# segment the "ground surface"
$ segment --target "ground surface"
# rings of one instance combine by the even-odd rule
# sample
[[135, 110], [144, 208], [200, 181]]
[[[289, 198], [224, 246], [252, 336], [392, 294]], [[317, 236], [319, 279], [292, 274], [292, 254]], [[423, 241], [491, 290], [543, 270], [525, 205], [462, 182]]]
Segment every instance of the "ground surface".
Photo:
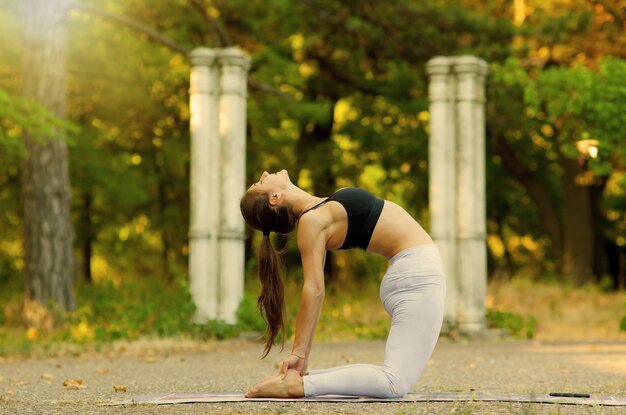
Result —
[[[151, 393], [211, 391], [215, 392], [244, 391], [262, 378], [277, 373], [276, 365], [286, 353], [273, 352], [263, 361], [259, 360], [262, 344], [243, 340], [202, 343], [155, 342], [114, 348], [110, 351], [74, 357], [5, 361], [0, 363], [0, 414], [252, 414], [331, 414], [335, 413], [358, 414], [626, 414], [626, 408], [476, 402], [460, 403], [281, 403], [244, 402], [223, 404], [147, 405], [112, 407], [103, 404]], [[427, 369], [415, 389], [424, 392], [467, 392], [471, 391], [527, 393], [572, 392], [626, 396], [626, 343], [559, 343], [545, 344], [524, 341], [460, 342], [441, 340]], [[310, 369], [356, 362], [379, 363], [383, 358], [384, 341], [362, 341], [358, 342], [316, 344], [311, 359]], [[79, 378], [83, 383], [74, 389], [63, 386], [63, 381]], [[125, 387], [126, 392], [114, 392], [114, 386]]]

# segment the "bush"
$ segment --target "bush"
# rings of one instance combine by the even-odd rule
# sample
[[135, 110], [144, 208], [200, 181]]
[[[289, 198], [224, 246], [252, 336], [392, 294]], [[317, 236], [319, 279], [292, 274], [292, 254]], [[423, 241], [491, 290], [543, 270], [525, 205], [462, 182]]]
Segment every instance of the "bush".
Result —
[[266, 328], [266, 324], [257, 306], [257, 302], [249, 292], [245, 292], [244, 297], [237, 311], [238, 325], [242, 331], [247, 331], [264, 332]]
[[486, 318], [489, 327], [506, 329], [511, 335], [518, 338], [523, 337], [530, 339], [534, 338], [537, 322], [536, 318], [533, 315], [526, 319], [520, 315], [509, 312], [496, 310], [487, 310]]
[[171, 285], [152, 281], [130, 281], [117, 288], [112, 282], [97, 283], [80, 286], [77, 293], [79, 308], [68, 316], [69, 339], [78, 342], [91, 339], [105, 341], [120, 339], [133, 339], [143, 335], [155, 335], [162, 337], [192, 332], [191, 319], [195, 309], [185, 282]]

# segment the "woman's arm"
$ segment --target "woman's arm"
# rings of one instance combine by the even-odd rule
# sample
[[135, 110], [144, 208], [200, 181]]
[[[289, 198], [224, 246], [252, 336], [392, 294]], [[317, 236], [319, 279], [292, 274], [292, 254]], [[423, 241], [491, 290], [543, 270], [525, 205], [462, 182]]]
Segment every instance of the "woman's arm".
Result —
[[314, 215], [308, 215], [299, 222], [297, 243], [301, 254], [304, 277], [304, 281], [299, 308], [296, 320], [295, 337], [292, 353], [305, 361], [299, 363], [302, 374], [306, 371], [306, 364], [311, 348], [315, 329], [320, 315], [324, 297], [324, 274], [323, 270], [326, 254], [326, 233]]

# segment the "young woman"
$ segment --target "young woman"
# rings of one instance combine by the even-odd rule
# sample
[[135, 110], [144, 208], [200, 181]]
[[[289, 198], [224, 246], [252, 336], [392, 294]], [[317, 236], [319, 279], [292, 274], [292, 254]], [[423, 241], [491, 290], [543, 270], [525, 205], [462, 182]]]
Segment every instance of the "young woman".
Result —
[[[265, 172], [247, 191], [240, 203], [242, 215], [249, 226], [263, 233], [258, 260], [262, 291], [259, 297], [259, 306], [268, 323], [264, 357], [269, 352], [279, 331], [284, 332], [285, 318], [283, 288], [280, 276], [280, 259], [269, 238], [270, 232], [288, 234], [297, 227], [297, 244], [301, 255], [304, 277], [292, 351], [283, 362], [279, 375], [258, 384], [246, 393], [246, 397], [297, 397], [333, 394], [387, 398], [402, 397], [411, 391], [424, 369], [438, 339], [443, 319], [445, 280], [438, 250], [422, 227], [400, 205], [378, 198], [364, 190], [353, 188], [340, 189], [328, 198], [315, 197], [292, 184], [286, 170], [271, 174]], [[308, 360], [324, 297], [324, 266], [326, 250], [360, 248], [386, 257], [390, 262], [380, 287], [381, 301], [392, 319], [383, 366], [356, 364], [327, 369], [307, 371]]]

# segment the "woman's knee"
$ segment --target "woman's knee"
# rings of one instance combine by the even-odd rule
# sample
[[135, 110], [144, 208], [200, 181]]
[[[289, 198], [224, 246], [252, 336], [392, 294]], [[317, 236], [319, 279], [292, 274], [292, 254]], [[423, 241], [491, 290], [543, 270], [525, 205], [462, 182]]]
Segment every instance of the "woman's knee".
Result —
[[398, 373], [397, 371], [387, 370], [386, 373], [389, 384], [388, 388], [389, 394], [388, 398], [401, 398], [405, 396], [412, 391], [420, 375], [417, 376], [413, 373]]

